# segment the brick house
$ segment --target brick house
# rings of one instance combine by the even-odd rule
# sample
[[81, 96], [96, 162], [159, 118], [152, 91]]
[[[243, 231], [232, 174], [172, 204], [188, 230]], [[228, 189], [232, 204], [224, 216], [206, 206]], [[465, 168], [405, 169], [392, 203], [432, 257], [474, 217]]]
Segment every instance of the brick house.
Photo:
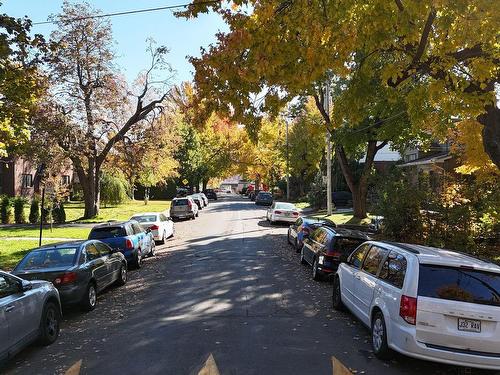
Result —
[[[0, 195], [4, 194], [12, 197], [19, 196], [30, 198], [35, 194], [40, 192], [37, 175], [37, 165], [26, 159], [18, 157], [0, 160]], [[63, 166], [59, 172], [53, 177], [64, 187], [70, 188], [74, 181], [72, 165], [68, 163], [67, 165]]]

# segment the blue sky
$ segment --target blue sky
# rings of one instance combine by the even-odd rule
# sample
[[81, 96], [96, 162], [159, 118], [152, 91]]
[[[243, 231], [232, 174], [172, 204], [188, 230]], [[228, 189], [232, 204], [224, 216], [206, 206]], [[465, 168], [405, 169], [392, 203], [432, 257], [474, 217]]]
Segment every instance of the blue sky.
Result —
[[[147, 67], [149, 60], [146, 51], [146, 39], [152, 37], [158, 44], [167, 46], [170, 50], [169, 62], [177, 72], [175, 81], [179, 82], [192, 79], [193, 66], [187, 61], [186, 56], [199, 56], [200, 46], [206, 46], [215, 41], [215, 35], [219, 30], [226, 32], [227, 28], [219, 16], [212, 13], [207, 15], [201, 15], [196, 19], [187, 20], [176, 18], [170, 10], [159, 11], [132, 15], [115, 16], [111, 18], [113, 33], [116, 43], [115, 49], [118, 57], [117, 62], [130, 83], [140, 71]], [[59, 13], [63, 0], [2, 0], [1, 12], [16, 17], [28, 16], [34, 22], [45, 21], [50, 14]], [[126, 11], [187, 3], [190, 0], [88, 0], [92, 5], [106, 13]], [[48, 36], [52, 29], [52, 25], [33, 26], [32, 31]]]

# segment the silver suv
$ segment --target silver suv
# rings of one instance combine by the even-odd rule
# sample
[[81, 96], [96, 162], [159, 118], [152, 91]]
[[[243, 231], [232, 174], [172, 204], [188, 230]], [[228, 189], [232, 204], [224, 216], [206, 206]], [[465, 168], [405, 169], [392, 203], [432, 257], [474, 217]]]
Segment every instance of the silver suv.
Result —
[[49, 281], [27, 281], [0, 270], [0, 363], [11, 357], [33, 341], [38, 340], [43, 345], [49, 345], [56, 341], [59, 334], [59, 327], [62, 316], [58, 291]]
[[184, 197], [182, 198], [174, 198], [172, 201], [170, 211], [170, 217], [173, 219], [179, 219], [188, 218], [195, 219], [195, 217], [198, 217], [198, 210], [199, 210], [198, 206], [191, 197]]

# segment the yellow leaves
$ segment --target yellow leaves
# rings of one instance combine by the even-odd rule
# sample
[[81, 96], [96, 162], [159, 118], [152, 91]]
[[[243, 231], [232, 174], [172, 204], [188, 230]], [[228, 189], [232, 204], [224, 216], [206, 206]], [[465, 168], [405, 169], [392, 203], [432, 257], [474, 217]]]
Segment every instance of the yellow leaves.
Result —
[[455, 133], [452, 134], [452, 139], [454, 142], [453, 148], [460, 156], [461, 162], [462, 164], [456, 168], [456, 172], [463, 174], [472, 174], [476, 175], [480, 178], [487, 178], [493, 175], [500, 175], [500, 171], [490, 159], [484, 150], [481, 131], [483, 126], [474, 120], [469, 119], [460, 122]]

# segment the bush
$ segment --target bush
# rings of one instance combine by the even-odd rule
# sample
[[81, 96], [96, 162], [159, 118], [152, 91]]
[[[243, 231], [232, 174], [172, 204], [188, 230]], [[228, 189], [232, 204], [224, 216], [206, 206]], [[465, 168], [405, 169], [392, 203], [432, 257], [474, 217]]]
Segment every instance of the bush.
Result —
[[32, 199], [30, 207], [29, 220], [30, 223], [35, 224], [39, 222], [40, 218], [40, 204], [38, 198], [36, 198], [36, 197]]
[[26, 223], [26, 216], [24, 210], [24, 208], [27, 202], [25, 198], [21, 197], [18, 197], [14, 199], [14, 213], [15, 223], [20, 224]]
[[63, 202], [55, 202], [53, 207], [52, 214], [55, 223], [57, 223], [61, 224], [66, 222], [66, 216]]
[[320, 170], [315, 177], [313, 182], [312, 182], [310, 190], [307, 195], [308, 202], [310, 203], [311, 207], [316, 208], [321, 208], [326, 206], [326, 185], [323, 179], [323, 176]]
[[110, 205], [116, 205], [124, 202], [128, 199], [126, 185], [126, 181], [120, 178], [104, 173], [101, 178], [101, 201], [105, 206]]
[[0, 202], [0, 219], [3, 224], [7, 224], [12, 223], [13, 216], [12, 213], [12, 203], [11, 199], [7, 196], [3, 196]]

